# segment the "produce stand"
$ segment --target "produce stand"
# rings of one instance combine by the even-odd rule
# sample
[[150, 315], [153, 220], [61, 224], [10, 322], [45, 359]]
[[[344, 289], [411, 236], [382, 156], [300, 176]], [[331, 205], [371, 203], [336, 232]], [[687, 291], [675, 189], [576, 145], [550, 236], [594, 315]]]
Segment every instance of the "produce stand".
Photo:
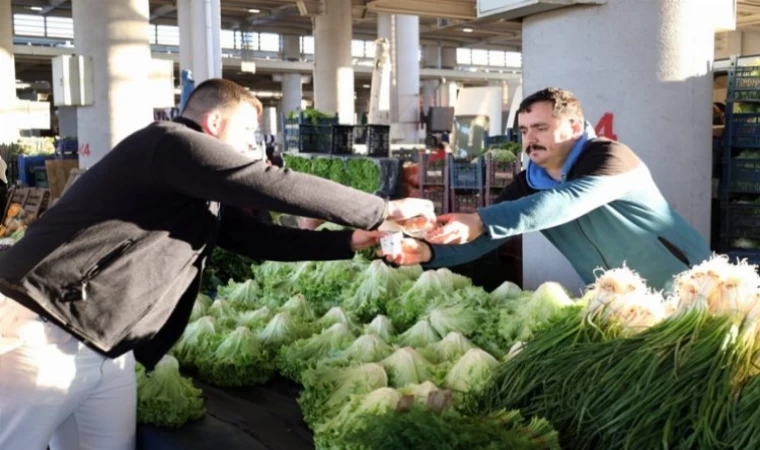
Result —
[[295, 399], [300, 389], [295, 383], [282, 378], [276, 378], [265, 385], [232, 389], [223, 389], [195, 380], [194, 384], [204, 391], [208, 413], [201, 419], [190, 422], [177, 429], [160, 428], [150, 425], [137, 425], [138, 450], [205, 450], [215, 448], [227, 450], [239, 449], [262, 450], [309, 450], [314, 448], [313, 440], [311, 432], [303, 421], [301, 412]]

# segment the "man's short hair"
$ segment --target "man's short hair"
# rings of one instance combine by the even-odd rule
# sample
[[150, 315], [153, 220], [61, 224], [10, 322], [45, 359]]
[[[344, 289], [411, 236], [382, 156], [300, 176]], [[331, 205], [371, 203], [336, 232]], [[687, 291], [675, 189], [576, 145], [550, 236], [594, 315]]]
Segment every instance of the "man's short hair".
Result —
[[549, 102], [552, 106], [552, 115], [556, 118], [566, 118], [584, 120], [584, 115], [579, 99], [571, 92], [564, 89], [550, 87], [534, 93], [522, 100], [518, 110], [518, 114], [523, 113], [530, 112], [533, 105], [540, 102]]
[[263, 112], [263, 105], [252, 93], [243, 87], [231, 81], [222, 79], [208, 79], [195, 87], [187, 100], [182, 113], [188, 112], [195, 115], [201, 115], [214, 110], [226, 110], [234, 108], [243, 103], [248, 103], [256, 109], [258, 116], [261, 116]]

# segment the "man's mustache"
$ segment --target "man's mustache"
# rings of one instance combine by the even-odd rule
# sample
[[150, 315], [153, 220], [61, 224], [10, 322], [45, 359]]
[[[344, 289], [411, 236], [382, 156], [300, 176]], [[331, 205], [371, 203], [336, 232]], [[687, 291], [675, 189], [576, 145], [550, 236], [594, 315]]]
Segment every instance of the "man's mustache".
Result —
[[545, 150], [547, 149], [543, 146], [537, 145], [530, 145], [525, 148], [526, 155], [527, 153], [528, 155], [534, 150]]

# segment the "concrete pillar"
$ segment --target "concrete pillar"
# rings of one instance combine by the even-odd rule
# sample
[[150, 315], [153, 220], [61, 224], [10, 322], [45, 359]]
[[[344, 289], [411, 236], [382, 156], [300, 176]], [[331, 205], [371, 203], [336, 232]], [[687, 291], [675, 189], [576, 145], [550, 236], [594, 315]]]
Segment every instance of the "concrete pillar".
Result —
[[[559, 86], [573, 91], [581, 100], [587, 120], [596, 125], [606, 112], [613, 115], [614, 134], [646, 163], [664, 196], [708, 240], [710, 235], [711, 171], [711, 122], [713, 41], [714, 37], [712, 16], [703, 12], [704, 2], [672, 0], [632, 1], [628, 0], [608, 0], [606, 4], [584, 8], [567, 8], [526, 18], [523, 23], [523, 96], [549, 86]], [[582, 286], [579, 279], [561, 255], [538, 233], [524, 235], [524, 280], [526, 288], [533, 288], [545, 280], [560, 281], [576, 294]], [[574, 53], [579, 49], [586, 55], [594, 55], [594, 71], [589, 71], [588, 61], [583, 58], [567, 59], [566, 55]]]
[[150, 123], [154, 119], [150, 99], [140, 93], [148, 92], [148, 71], [135, 69], [150, 67], [151, 56], [149, 42], [149, 0], [125, 0], [113, 1], [91, 0], [73, 0], [73, 12], [76, 54], [92, 58], [93, 76], [93, 105], [78, 108], [78, 136], [80, 147], [80, 167], [89, 168], [98, 161], [119, 142], [128, 135]]
[[457, 49], [453, 47], [441, 47], [441, 68], [446, 69], [453, 69], [457, 67]]
[[62, 106], [57, 108], [59, 136], [64, 137], [77, 137], [78, 135], [77, 107]]
[[[285, 114], [294, 111], [300, 110], [302, 97], [302, 78], [300, 73], [284, 73], [282, 76], [282, 90], [283, 94], [282, 101], [282, 107]], [[283, 59], [287, 61], [296, 61], [300, 59], [301, 52], [300, 49], [300, 36], [296, 35], [282, 35]]]
[[180, 60], [181, 68], [187, 68], [191, 69], [196, 86], [209, 78], [222, 78], [221, 33], [221, 17], [220, 0], [177, 0], [178, 23], [180, 30]]
[[338, 113], [340, 123], [347, 124], [354, 124], [354, 75], [351, 52], [352, 28], [352, 5], [351, 0], [324, 0], [324, 12], [317, 16], [314, 21], [315, 50], [314, 61], [314, 92], [316, 109], [331, 114]]
[[425, 68], [440, 68], [441, 64], [440, 57], [441, 56], [440, 47], [428, 45], [422, 48], [422, 63]]
[[454, 107], [456, 103], [456, 100], [458, 92], [458, 86], [456, 82], [452, 81], [447, 81], [442, 83], [438, 90], [438, 106], [445, 107]]
[[301, 110], [302, 92], [302, 79], [300, 73], [288, 73], [282, 75], [282, 90], [283, 94], [282, 101], [282, 107], [285, 114], [291, 112]]
[[437, 93], [439, 85], [440, 84], [438, 80], [425, 80], [422, 84], [422, 90], [423, 110], [426, 115], [430, 107], [437, 106]]
[[176, 0], [177, 12], [177, 23], [179, 30], [180, 43], [179, 47], [180, 59], [180, 72], [183, 70], [193, 71], [193, 32], [192, 9], [192, 0]]
[[284, 34], [281, 36], [282, 42], [282, 52], [283, 60], [288, 61], [296, 61], [300, 60], [301, 55], [300, 40], [300, 36], [295, 34]]
[[420, 66], [419, 61], [419, 17], [408, 15], [395, 15], [395, 38], [394, 42], [395, 50], [396, 72], [395, 83], [397, 87], [398, 109], [397, 121], [398, 125], [398, 131], [396, 135], [405, 143], [417, 143], [419, 139], [419, 133], [418, 129], [419, 121]]
[[13, 33], [11, 0], [0, 0], [0, 67], [4, 68], [0, 72], [0, 144], [14, 142], [18, 137], [18, 131], [15, 118], [16, 86], [15, 66], [13, 48]]
[[393, 25], [393, 19], [392, 14], [386, 13], [377, 13], [378, 38], [385, 38], [390, 42], [392, 41]]

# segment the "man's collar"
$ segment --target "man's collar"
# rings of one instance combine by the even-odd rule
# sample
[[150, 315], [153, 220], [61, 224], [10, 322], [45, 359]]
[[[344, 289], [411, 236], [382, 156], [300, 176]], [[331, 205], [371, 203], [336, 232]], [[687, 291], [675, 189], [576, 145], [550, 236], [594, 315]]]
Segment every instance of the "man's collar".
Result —
[[175, 118], [174, 117], [173, 121], [184, 125], [196, 131], [203, 132], [203, 128], [196, 122], [192, 120], [182, 116], [179, 116]]

